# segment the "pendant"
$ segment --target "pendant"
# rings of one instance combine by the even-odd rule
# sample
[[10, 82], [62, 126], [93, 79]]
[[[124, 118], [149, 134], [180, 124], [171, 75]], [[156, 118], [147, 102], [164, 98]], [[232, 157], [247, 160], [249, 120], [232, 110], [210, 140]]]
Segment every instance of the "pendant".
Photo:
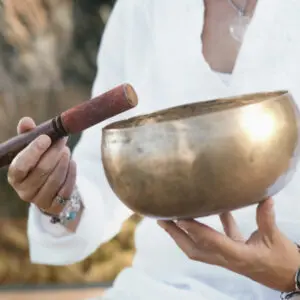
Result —
[[239, 16], [235, 18], [235, 19], [230, 26], [229, 29], [231, 36], [237, 41], [241, 43], [242, 42], [248, 26], [251, 20], [251, 18], [247, 16], [239, 15]]

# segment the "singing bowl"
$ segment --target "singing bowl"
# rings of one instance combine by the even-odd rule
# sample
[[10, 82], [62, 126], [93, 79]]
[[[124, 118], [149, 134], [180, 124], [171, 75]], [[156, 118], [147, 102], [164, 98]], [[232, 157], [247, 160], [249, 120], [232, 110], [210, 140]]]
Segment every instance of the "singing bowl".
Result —
[[227, 98], [217, 99], [180, 106], [112, 123], [103, 128], [101, 152], [104, 171], [111, 188], [122, 202], [133, 211], [139, 214], [158, 219], [179, 219], [203, 217], [252, 205], [274, 195], [287, 185], [294, 174], [299, 156], [299, 112], [292, 95], [287, 91], [272, 91], [272, 92], [249, 94]]

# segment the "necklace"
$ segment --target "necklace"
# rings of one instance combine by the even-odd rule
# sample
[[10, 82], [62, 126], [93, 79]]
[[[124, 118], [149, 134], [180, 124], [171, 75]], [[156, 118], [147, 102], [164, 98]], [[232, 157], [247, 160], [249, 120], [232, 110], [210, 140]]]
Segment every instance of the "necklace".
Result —
[[235, 4], [233, 0], [228, 0], [229, 4], [236, 10], [238, 15], [237, 16], [233, 21], [229, 28], [230, 33], [233, 38], [239, 42], [242, 42], [244, 36], [246, 32], [248, 26], [251, 20], [251, 18], [250, 17], [246, 15], [246, 10], [248, 2], [248, 0], [245, 0], [245, 4], [242, 8]]

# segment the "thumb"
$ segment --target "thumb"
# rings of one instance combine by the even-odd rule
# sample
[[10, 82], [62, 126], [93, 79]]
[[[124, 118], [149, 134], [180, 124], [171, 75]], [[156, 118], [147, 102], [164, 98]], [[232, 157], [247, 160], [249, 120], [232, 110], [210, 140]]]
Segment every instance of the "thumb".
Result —
[[262, 235], [266, 237], [270, 240], [272, 240], [277, 229], [276, 222], [275, 218], [274, 205], [273, 199], [269, 198], [265, 200], [258, 205], [257, 212], [257, 223], [259, 231]]
[[17, 133], [20, 134], [31, 130], [35, 128], [36, 126], [36, 125], [32, 118], [27, 117], [23, 117], [19, 122], [17, 126]]

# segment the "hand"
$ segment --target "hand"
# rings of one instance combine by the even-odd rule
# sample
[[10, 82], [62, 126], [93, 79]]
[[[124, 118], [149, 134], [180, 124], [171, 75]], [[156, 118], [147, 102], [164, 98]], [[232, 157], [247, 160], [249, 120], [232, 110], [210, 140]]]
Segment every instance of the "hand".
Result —
[[[58, 215], [64, 207], [57, 203], [53, 200], [59, 195], [65, 199], [69, 198], [75, 185], [76, 175], [76, 164], [70, 158], [70, 150], [66, 145], [67, 139], [65, 138], [51, 145], [51, 139], [45, 135], [41, 135], [30, 144], [16, 156], [9, 167], [8, 174], [8, 181], [23, 201], [33, 203], [41, 209], [45, 210], [51, 214]], [[19, 123], [17, 130], [19, 134], [31, 130], [36, 126], [33, 120], [29, 118], [22, 118]]]
[[222, 267], [245, 276], [270, 288], [284, 292], [292, 292], [295, 288], [294, 277], [300, 265], [300, 256], [297, 246], [284, 235], [279, 230], [276, 225], [272, 198], [258, 204], [257, 213], [257, 221], [258, 229], [251, 236], [248, 240], [244, 239], [239, 230], [231, 213], [223, 213], [220, 217], [224, 230], [225, 234], [222, 234], [211, 228], [194, 220], [179, 221], [176, 223], [169, 221], [158, 221], [158, 224], [166, 230], [188, 257], [194, 260]]

